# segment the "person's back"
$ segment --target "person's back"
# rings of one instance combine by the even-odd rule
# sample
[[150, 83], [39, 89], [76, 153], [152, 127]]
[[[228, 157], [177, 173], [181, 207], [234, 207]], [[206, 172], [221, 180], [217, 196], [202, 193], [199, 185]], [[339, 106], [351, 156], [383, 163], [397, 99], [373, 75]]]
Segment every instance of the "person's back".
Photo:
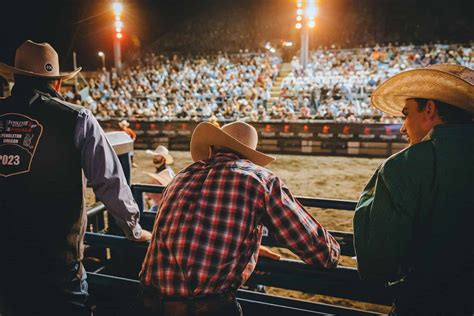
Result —
[[[36, 280], [41, 283], [42, 291], [48, 291], [46, 284], [58, 285], [62, 281], [54, 276], [79, 273], [76, 266], [82, 259], [83, 238], [87, 219], [83, 202], [81, 156], [73, 141], [74, 130], [79, 111], [78, 107], [50, 97], [55, 93], [50, 89], [37, 87], [19, 83], [12, 90], [12, 96], [0, 102], [0, 130], [3, 149], [0, 170], [0, 190], [3, 194], [0, 199], [2, 218], [0, 230], [1, 249], [5, 252], [1, 271], [4, 282], [10, 284], [13, 291], [18, 283], [23, 284]], [[26, 288], [21, 291], [28, 292]]]
[[[428, 196], [424, 199], [425, 207], [421, 209], [418, 221], [415, 226], [414, 237], [416, 244], [416, 250], [413, 254], [413, 270], [408, 276], [407, 280], [412, 283], [410, 293], [405, 293], [431, 301], [437, 297], [436, 304], [444, 306], [460, 306], [474, 302], [474, 281], [473, 277], [474, 253], [472, 227], [474, 220], [474, 197], [472, 184], [474, 177], [474, 124], [455, 125], [448, 124], [435, 127], [428, 144], [418, 144], [427, 147], [428, 157], [421, 152], [418, 159], [426, 161], [423, 165], [430, 163], [429, 167], [432, 171], [431, 185], [426, 185], [432, 192], [426, 192]], [[429, 180], [424, 178], [424, 183]]]
[[391, 314], [396, 315], [429, 314], [471, 314], [473, 310], [474, 295], [474, 258], [473, 237], [470, 226], [474, 219], [474, 199], [472, 187], [474, 176], [474, 128], [473, 119], [474, 109], [473, 70], [463, 66], [446, 64], [403, 72], [388, 79], [372, 94], [372, 102], [375, 107], [390, 115], [403, 116], [403, 123], [400, 131], [407, 136], [410, 146], [389, 158], [378, 168], [361, 195], [354, 217], [354, 237], [359, 271], [361, 278], [387, 284], [393, 295], [394, 303]]
[[[178, 173], [165, 189], [153, 230], [154, 234], [143, 264], [140, 278], [145, 290], [144, 300], [146, 307], [154, 309], [171, 298], [181, 300], [183, 304], [192, 303], [197, 299], [209, 299], [218, 295], [231, 295], [233, 303], [224, 309], [214, 306], [214, 313], [228, 311], [239, 314], [235, 297], [236, 290], [244, 284], [255, 268], [265, 225], [278, 241], [298, 255], [307, 263], [326, 268], [337, 266], [340, 249], [334, 238], [299, 204], [279, 178], [264, 167], [274, 159], [255, 150], [258, 137], [254, 128], [244, 122], [235, 122], [218, 128], [209, 123], [201, 123], [192, 134], [191, 153], [195, 163]], [[173, 315], [173, 309], [164, 315]], [[209, 146], [213, 147], [209, 156]]]
[[[256, 242], [262, 238], [262, 223], [273, 231], [277, 228], [267, 215], [267, 203], [271, 202], [272, 191], [287, 190], [269, 170], [251, 163], [247, 160], [239, 158], [236, 154], [228, 152], [220, 152], [207, 161], [198, 161], [181, 172], [176, 177], [168, 186], [160, 207], [160, 216], [155, 228], [160, 232], [157, 242], [160, 248], [171, 256], [158, 256], [158, 266], [162, 267], [159, 273], [169, 273], [174, 277], [165, 279], [158, 285], [164, 295], [189, 296], [206, 294], [229, 288], [237, 288], [242, 285], [249, 252], [253, 253], [259, 248]], [[194, 285], [177, 293], [171, 292], [173, 283], [186, 283]], [[287, 240], [280, 240], [284, 245]], [[314, 264], [321, 264], [314, 259]], [[143, 278], [148, 278], [146, 273]], [[170, 266], [175, 268], [168, 270]], [[187, 271], [184, 275], [181, 271]]]
[[62, 81], [79, 73], [80, 67], [71, 73], [60, 74], [57, 54], [49, 44], [26, 41], [16, 50], [15, 67], [0, 63], [0, 70], [14, 73], [15, 83], [11, 97], [0, 101], [0, 218], [0, 250], [3, 254], [0, 264], [0, 313], [7, 315], [39, 315], [68, 314], [87, 311], [85, 304], [88, 296], [85, 270], [81, 262], [83, 255], [83, 242], [87, 220], [83, 192], [86, 176], [99, 199], [106, 205], [107, 209], [115, 218], [118, 225], [129, 239], [139, 241], [149, 239], [150, 233], [143, 231], [138, 223], [139, 213], [138, 208], [128, 187], [118, 159], [99, 124], [89, 111], [64, 101], [58, 92]]
[[[429, 140], [418, 143], [391, 157], [382, 165], [379, 173], [384, 179], [385, 185], [393, 192], [392, 198], [405, 212], [404, 216], [410, 219], [405, 226], [400, 225], [394, 226], [390, 230], [411, 239], [410, 246], [400, 259], [401, 264], [399, 273], [404, 274], [403, 281], [392, 284], [391, 288], [398, 302], [406, 306], [432, 306], [434, 310], [449, 310], [471, 301], [473, 293], [473, 284], [472, 274], [474, 253], [471, 245], [473, 240], [470, 228], [474, 219], [474, 197], [471, 186], [465, 184], [472, 182], [474, 175], [474, 124], [458, 125], [446, 125], [435, 126]], [[385, 265], [366, 267], [361, 259], [358, 266], [361, 273], [376, 275], [386, 269]], [[395, 258], [386, 256], [387, 263]], [[412, 187], [409, 191], [404, 191], [408, 184]], [[396, 174], [402, 174], [404, 179], [397, 178]], [[403, 195], [399, 195], [398, 190], [403, 190]], [[409, 207], [416, 204], [416, 210]]]

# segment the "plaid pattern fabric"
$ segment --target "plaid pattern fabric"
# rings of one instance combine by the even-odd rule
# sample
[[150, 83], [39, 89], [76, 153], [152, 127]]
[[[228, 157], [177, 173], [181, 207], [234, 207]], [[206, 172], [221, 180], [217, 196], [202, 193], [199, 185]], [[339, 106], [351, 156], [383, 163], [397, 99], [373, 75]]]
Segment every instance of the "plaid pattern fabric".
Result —
[[249, 277], [255, 266], [262, 235], [263, 225], [267, 226], [277, 240], [297, 254], [307, 263], [329, 268], [337, 265], [340, 252], [339, 244], [294, 198], [278, 177], [265, 168], [256, 165], [231, 153], [218, 153], [206, 161], [199, 161], [180, 172], [166, 188], [153, 230], [153, 236], [143, 264], [140, 278], [143, 285], [154, 289], [163, 295], [187, 297], [221, 292], [230, 289], [238, 289]]

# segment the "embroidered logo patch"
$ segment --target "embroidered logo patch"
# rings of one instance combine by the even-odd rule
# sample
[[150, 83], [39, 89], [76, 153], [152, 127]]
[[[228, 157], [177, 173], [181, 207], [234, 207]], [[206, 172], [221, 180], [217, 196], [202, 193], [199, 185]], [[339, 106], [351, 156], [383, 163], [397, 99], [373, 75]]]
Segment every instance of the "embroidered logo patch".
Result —
[[29, 172], [35, 152], [43, 131], [43, 126], [37, 121], [27, 116], [16, 113], [8, 113], [0, 116], [0, 176], [7, 177]]
[[51, 72], [53, 70], [53, 66], [49, 63], [48, 62], [45, 66], [46, 71]]

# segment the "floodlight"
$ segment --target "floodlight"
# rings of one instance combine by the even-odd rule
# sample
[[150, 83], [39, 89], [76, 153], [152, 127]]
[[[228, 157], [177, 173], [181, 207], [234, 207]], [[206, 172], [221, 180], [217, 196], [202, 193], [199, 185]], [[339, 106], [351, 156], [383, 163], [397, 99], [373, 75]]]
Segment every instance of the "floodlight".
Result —
[[116, 2], [114, 3], [113, 4], [113, 8], [115, 15], [121, 15], [121, 14], [123, 10], [123, 6], [120, 2]]

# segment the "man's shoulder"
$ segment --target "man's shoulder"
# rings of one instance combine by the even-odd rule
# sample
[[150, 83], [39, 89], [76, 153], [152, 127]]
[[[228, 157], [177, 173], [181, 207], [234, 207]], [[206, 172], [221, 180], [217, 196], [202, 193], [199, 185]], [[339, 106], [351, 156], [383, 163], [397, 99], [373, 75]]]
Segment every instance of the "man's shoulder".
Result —
[[381, 169], [383, 173], [384, 172], [396, 173], [400, 174], [404, 172], [415, 172], [418, 170], [424, 169], [432, 164], [434, 157], [433, 149], [433, 145], [431, 140], [426, 140], [414, 145], [412, 145], [389, 157], [384, 162]]
[[61, 99], [57, 97], [53, 97], [50, 96], [44, 100], [49, 104], [63, 110], [70, 112], [78, 113], [85, 108], [82, 108], [84, 107], [69, 102]]
[[247, 176], [255, 178], [261, 181], [267, 181], [277, 176], [273, 172], [266, 168], [253, 163], [245, 159], [240, 159], [235, 161], [235, 163], [233, 166], [233, 171], [239, 173], [243, 176]]

